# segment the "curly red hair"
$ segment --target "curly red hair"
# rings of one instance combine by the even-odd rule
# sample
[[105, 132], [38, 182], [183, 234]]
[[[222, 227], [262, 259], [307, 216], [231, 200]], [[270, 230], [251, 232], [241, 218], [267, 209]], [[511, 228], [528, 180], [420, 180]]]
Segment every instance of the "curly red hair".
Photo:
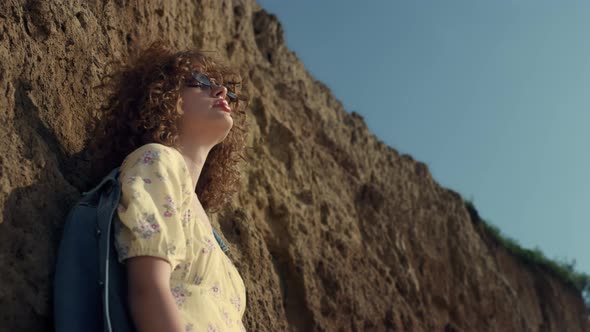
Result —
[[180, 92], [185, 83], [190, 80], [192, 71], [197, 70], [229, 88], [238, 95], [237, 101], [231, 102], [233, 126], [224, 140], [213, 147], [209, 153], [197, 183], [196, 192], [203, 207], [210, 212], [218, 211], [230, 196], [239, 189], [240, 174], [238, 169], [240, 160], [245, 160], [245, 134], [247, 133], [245, 111], [249, 99], [239, 89], [243, 80], [240, 72], [197, 49], [188, 49], [175, 52], [165, 41], [156, 40], [143, 49], [139, 47], [133, 50], [127, 61], [114, 61], [115, 67], [111, 74], [105, 75], [97, 87], [108, 90], [106, 101], [94, 115], [91, 125], [93, 134], [88, 151], [91, 162], [90, 179], [94, 185], [111, 170], [120, 165], [125, 157], [135, 149], [145, 144], [155, 142], [175, 147], [179, 137], [176, 121], [181, 117], [180, 104]]

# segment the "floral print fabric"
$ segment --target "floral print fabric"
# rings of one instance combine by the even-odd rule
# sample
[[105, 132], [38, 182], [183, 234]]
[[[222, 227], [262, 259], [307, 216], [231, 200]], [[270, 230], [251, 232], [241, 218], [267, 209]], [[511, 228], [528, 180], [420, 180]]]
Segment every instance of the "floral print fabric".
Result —
[[122, 190], [122, 194], [114, 221], [115, 241], [119, 262], [123, 263], [130, 257], [149, 255], [162, 258], [170, 264], [172, 269], [170, 290], [181, 313], [186, 332], [193, 331], [221, 332], [226, 331], [246, 331], [241, 320], [245, 310], [246, 296], [244, 283], [238, 271], [216, 241], [211, 226], [200, 220], [194, 212], [191, 204], [194, 197], [191, 178], [183, 158], [179, 151], [172, 147], [157, 143], [149, 143], [138, 148], [127, 156], [120, 167], [119, 180]]

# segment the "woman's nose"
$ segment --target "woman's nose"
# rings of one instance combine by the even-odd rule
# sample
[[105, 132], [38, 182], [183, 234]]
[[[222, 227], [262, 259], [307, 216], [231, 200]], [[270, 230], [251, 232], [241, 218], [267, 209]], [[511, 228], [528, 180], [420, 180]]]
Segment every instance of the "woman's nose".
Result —
[[223, 95], [224, 100], [225, 99], [227, 95], [227, 89], [226, 87], [222, 85], [217, 85], [219, 86], [214, 86], [213, 92], [215, 97], [222, 95]]

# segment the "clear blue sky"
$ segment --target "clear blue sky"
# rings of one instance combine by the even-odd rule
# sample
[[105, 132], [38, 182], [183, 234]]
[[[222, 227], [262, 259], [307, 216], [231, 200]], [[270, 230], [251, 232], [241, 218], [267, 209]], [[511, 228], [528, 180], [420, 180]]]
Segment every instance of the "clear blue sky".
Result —
[[481, 215], [527, 248], [540, 247], [549, 258], [576, 259], [576, 269], [590, 273], [590, 111], [590, 1], [495, 0], [491, 1], [428, 1], [262, 0], [260, 4], [268, 11], [277, 15], [284, 28], [288, 47], [295, 52], [315, 78], [327, 84], [348, 112], [355, 111], [363, 115], [371, 131], [389, 145], [426, 163], [437, 181], [473, 200]]

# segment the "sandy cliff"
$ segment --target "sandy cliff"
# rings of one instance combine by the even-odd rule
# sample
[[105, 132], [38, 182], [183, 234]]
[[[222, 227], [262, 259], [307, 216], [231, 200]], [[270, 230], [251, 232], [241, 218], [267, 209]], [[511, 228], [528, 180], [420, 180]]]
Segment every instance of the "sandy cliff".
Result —
[[545, 272], [520, 262], [488, 238], [477, 222], [472, 220], [459, 194], [435, 183], [426, 165], [387, 146], [369, 131], [360, 115], [346, 112], [331, 90], [308, 73], [295, 54], [286, 47], [281, 24], [253, 1], [146, 1], [149, 5], [138, 6], [136, 1], [40, 1], [10, 0], [0, 2], [0, 201], [2, 208], [0, 235], [0, 331], [51, 331], [51, 282], [56, 246], [67, 210], [86, 184], [85, 142], [90, 112], [102, 98], [89, 87], [98, 83], [106, 60], [123, 56], [139, 38], [161, 36], [181, 46], [193, 45], [218, 52], [230, 62], [249, 69], [252, 131], [250, 145], [255, 147], [255, 161], [244, 169], [244, 189], [227, 208], [214, 219], [232, 248], [231, 255], [246, 281], [248, 304], [244, 320], [249, 331], [590, 331], [582, 299], [576, 291]]

